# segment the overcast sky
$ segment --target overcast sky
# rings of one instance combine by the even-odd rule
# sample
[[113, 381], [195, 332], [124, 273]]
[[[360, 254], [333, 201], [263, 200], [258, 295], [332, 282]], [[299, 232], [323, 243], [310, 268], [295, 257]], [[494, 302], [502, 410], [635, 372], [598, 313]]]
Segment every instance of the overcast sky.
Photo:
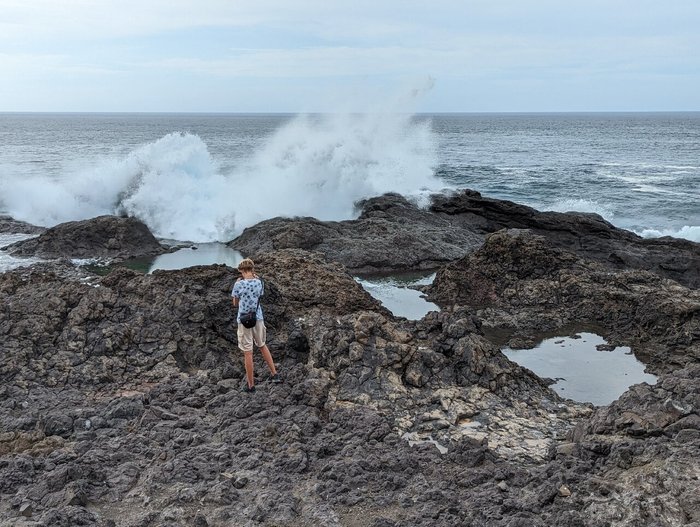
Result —
[[0, 111], [138, 111], [279, 112], [362, 110], [367, 103], [429, 85], [433, 87], [417, 101], [415, 110], [426, 112], [558, 111], [633, 111], [700, 110], [700, 0], [465, 0], [461, 1], [361, 0], [0, 0]]

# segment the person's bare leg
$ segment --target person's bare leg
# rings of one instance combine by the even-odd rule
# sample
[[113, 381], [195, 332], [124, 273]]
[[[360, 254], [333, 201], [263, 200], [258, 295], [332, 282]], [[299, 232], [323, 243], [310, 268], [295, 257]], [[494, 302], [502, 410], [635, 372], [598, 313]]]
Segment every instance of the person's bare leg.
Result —
[[246, 373], [246, 376], [248, 387], [254, 387], [254, 372], [253, 355], [252, 351], [245, 351], [244, 354], [244, 361]]
[[263, 345], [260, 349], [260, 351], [270, 371], [273, 376], [277, 374], [273, 359], [267, 345]]

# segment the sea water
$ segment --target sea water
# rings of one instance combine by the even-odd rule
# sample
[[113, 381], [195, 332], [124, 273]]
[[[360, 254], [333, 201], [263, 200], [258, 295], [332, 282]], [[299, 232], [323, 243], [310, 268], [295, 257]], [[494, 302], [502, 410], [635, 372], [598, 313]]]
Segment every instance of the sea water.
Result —
[[439, 306], [425, 299], [424, 295], [417, 287], [431, 284], [435, 277], [435, 273], [425, 275], [404, 273], [400, 275], [376, 277], [357, 277], [356, 279], [368, 293], [381, 302], [393, 315], [411, 320], [418, 320], [424, 317], [429, 311], [440, 311]]
[[0, 272], [31, 265], [39, 261], [37, 258], [20, 258], [9, 255], [9, 251], [4, 250], [6, 247], [14, 243], [35, 237], [35, 235], [12, 233], [0, 233]]
[[534, 349], [516, 350], [507, 348], [502, 351], [511, 360], [531, 370], [539, 376], [554, 380], [553, 389], [562, 396], [581, 402], [590, 402], [596, 405], [607, 405], [624, 393], [631, 385], [645, 382], [652, 385], [656, 383], [656, 376], [645, 373], [645, 365], [637, 360], [629, 347], [621, 346], [608, 351], [598, 350], [599, 346], [608, 344], [602, 337], [593, 333], [583, 332], [573, 337], [556, 337], [543, 340]]
[[329, 221], [354, 218], [356, 200], [394, 190], [424, 204], [429, 193], [469, 187], [492, 197], [508, 199], [543, 210], [596, 212], [616, 225], [646, 236], [674, 235], [700, 242], [700, 113], [690, 113], [592, 114], [519, 114], [413, 115], [404, 113], [332, 115], [75, 114], [0, 114], [0, 212], [42, 226], [104, 214], [126, 214], [141, 218], [158, 237], [197, 242], [229, 241], [247, 227], [272, 216], [312, 216]]

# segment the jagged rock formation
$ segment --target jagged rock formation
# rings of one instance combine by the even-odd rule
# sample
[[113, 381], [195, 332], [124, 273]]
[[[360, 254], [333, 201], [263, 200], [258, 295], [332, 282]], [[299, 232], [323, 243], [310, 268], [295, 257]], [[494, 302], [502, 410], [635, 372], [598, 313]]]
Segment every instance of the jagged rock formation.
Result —
[[311, 218], [276, 218], [268, 220], [247, 229], [228, 245], [248, 255], [285, 248], [299, 248], [321, 252], [330, 260], [339, 262], [355, 272], [411, 271], [434, 268], [467, 255], [480, 247], [486, 234], [506, 228], [528, 229], [547, 238], [554, 246], [566, 249], [615, 269], [645, 269], [693, 288], [700, 288], [700, 244], [674, 238], [644, 239], [630, 232], [615, 227], [596, 214], [544, 212], [508, 201], [482, 197], [478, 192], [467, 190], [451, 195], [434, 195], [429, 209], [424, 210], [393, 193], [366, 200], [360, 204], [361, 214], [356, 221], [324, 222]]
[[48, 229], [38, 237], [15, 243], [5, 249], [15, 256], [33, 256], [44, 258], [106, 259], [115, 261], [157, 255], [166, 252], [143, 223], [133, 218], [124, 218], [112, 216], [100, 216], [93, 219], [63, 223]]
[[45, 229], [25, 222], [16, 220], [9, 216], [0, 215], [0, 233], [25, 234], [39, 234], [45, 231]]
[[429, 298], [440, 305], [449, 306], [456, 304], [472, 308], [484, 325], [494, 331], [512, 333], [517, 338], [532, 341], [534, 335], [573, 325], [598, 327], [609, 340], [619, 343], [633, 344], [638, 354], [657, 371], [668, 371], [700, 360], [700, 291], [687, 288], [649, 272], [636, 270], [614, 271], [594, 261], [581, 259], [574, 253], [553, 247], [549, 239], [526, 230], [503, 230], [488, 236], [484, 245], [473, 254], [446, 266], [438, 272], [432, 286], [428, 288]]
[[547, 238], [555, 246], [569, 250], [587, 259], [595, 260], [609, 267], [620, 269], [643, 269], [673, 280], [692, 288], [700, 288], [700, 244], [686, 240], [667, 237], [651, 239], [644, 239], [626, 230], [617, 228], [596, 214], [544, 212], [512, 202], [484, 197], [476, 191], [466, 190], [449, 196], [443, 195], [434, 196], [431, 212], [458, 217], [462, 221], [469, 221], [480, 226], [481, 232], [490, 233], [506, 228], [528, 229]]
[[322, 252], [328, 260], [339, 262], [352, 271], [361, 273], [432, 269], [462, 256], [482, 244], [482, 235], [458, 225], [450, 219], [421, 209], [398, 194], [387, 194], [381, 197], [369, 199], [360, 204], [362, 212], [357, 220], [326, 222], [311, 218], [274, 218], [245, 229], [241, 235], [227, 245], [248, 255], [256, 255], [269, 251], [290, 248], [297, 248]]
[[[0, 517], [13, 525], [374, 525], [608, 525], [615, 522], [625, 525], [677, 524], [697, 518], [697, 397], [698, 369], [692, 364], [663, 376], [658, 387], [637, 386], [611, 407], [599, 409], [560, 400], [541, 380], [507, 360], [480, 332], [480, 316], [457, 306], [417, 322], [394, 319], [339, 266], [304, 250], [267, 253], [258, 263], [267, 291], [264, 307], [273, 349], [286, 381], [283, 385], [265, 384], [262, 364], [257, 365], [259, 391], [252, 395], [240, 392], [242, 370], [228, 294], [236, 272], [222, 265], [144, 275], [120, 269], [105, 277], [78, 276], [52, 264], [0, 274], [0, 334], [3, 344], [0, 366]], [[654, 477], [654, 486], [646, 485], [642, 476]]]
[[[365, 203], [364, 229], [377, 229], [364, 246], [359, 233], [334, 235], [349, 227], [302, 220], [273, 220], [269, 236], [256, 241], [257, 269], [267, 284], [263, 305], [271, 348], [286, 382], [269, 384], [261, 360], [256, 365], [258, 392], [242, 393], [243, 370], [229, 294], [237, 271], [221, 265], [142, 274], [121, 268], [101, 278], [62, 262], [39, 264], [0, 275], [0, 524], [18, 526], [333, 526], [651, 526], [700, 524], [699, 484], [700, 432], [699, 292], [648, 271], [614, 269], [619, 264], [581, 257], [548, 236], [521, 230], [488, 231], [497, 227], [465, 211], [422, 212], [393, 195]], [[531, 340], [537, 332], [594, 323], [610, 341], [640, 349], [659, 383], [634, 386], [613, 404], [599, 408], [560, 399], [539, 377], [505, 359], [494, 335]], [[453, 246], [464, 256], [441, 269], [428, 293], [444, 308], [418, 321], [396, 319], [365, 292], [340, 263], [380, 244], [380, 231], [409, 233], [410, 219], [438, 227], [448, 217], [468, 234]], [[430, 250], [415, 258], [417, 268], [442, 261]], [[321, 232], [319, 243], [309, 243], [309, 225]], [[322, 252], [279, 247], [303, 243]], [[358, 269], [371, 261], [357, 256]]]

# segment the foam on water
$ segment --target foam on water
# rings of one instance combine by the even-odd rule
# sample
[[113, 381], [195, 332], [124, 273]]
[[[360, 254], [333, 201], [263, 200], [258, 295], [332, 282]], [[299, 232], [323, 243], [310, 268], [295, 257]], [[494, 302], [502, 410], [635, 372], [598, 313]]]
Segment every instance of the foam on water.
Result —
[[106, 214], [126, 214], [141, 219], [158, 237], [201, 242], [230, 240], [247, 227], [272, 216], [313, 216], [323, 220], [351, 219], [357, 200], [394, 190], [416, 198], [445, 186], [432, 172], [436, 164], [435, 141], [429, 123], [418, 123], [405, 114], [374, 113], [320, 116], [298, 116], [280, 128], [233, 171], [224, 174], [201, 138], [189, 133], [171, 133], [154, 142], [138, 147], [125, 156], [91, 161], [87, 167], [62, 174], [60, 178], [15, 176], [9, 175], [0, 179], [0, 206], [16, 219], [44, 226]]
[[416, 100], [431, 87], [431, 82], [393, 97], [353, 96], [352, 104], [363, 100], [365, 114], [348, 113], [322, 116], [275, 116], [160, 114], [146, 115], [0, 115], [0, 212], [46, 227], [64, 221], [116, 213], [129, 214], [144, 220], [159, 237], [199, 242], [231, 239], [247, 226], [277, 215], [302, 215], [334, 220], [353, 217], [355, 200], [393, 190], [420, 200], [448, 185], [475, 189], [490, 197], [512, 200], [542, 210], [594, 212], [620, 227], [650, 236], [669, 234], [697, 241], [699, 168], [696, 136], [700, 114], [656, 115], [455, 115], [411, 116]]
[[608, 221], [612, 221], [614, 214], [612, 207], [593, 200], [583, 199], [564, 199], [551, 204], [541, 206], [540, 210], [546, 211], [563, 212], [571, 212], [571, 211], [587, 213], [594, 213], [598, 214]]
[[646, 238], [655, 238], [665, 236], [670, 236], [678, 238], [683, 238], [692, 241], [700, 243], [700, 226], [685, 226], [678, 230], [672, 230], [644, 229], [636, 233], [639, 235]]
[[0, 272], [8, 271], [20, 267], [28, 266], [40, 261], [39, 259], [33, 258], [19, 258], [11, 256], [8, 252], [2, 250], [9, 245], [16, 242], [21, 241], [35, 237], [35, 235], [21, 234], [10, 234], [2, 233], [0, 236]]

